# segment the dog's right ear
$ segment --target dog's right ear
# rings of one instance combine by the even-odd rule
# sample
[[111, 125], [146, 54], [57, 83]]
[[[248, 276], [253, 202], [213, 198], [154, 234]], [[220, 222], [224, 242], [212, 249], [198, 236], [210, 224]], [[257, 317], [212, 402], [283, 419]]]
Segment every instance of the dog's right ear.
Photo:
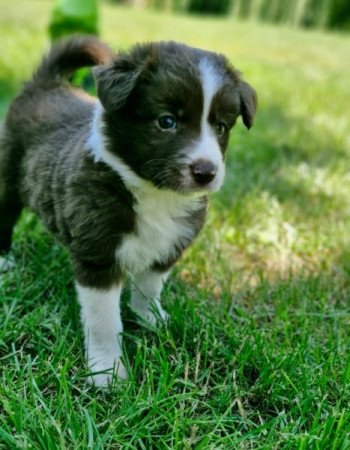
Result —
[[100, 65], [93, 68], [93, 74], [95, 79], [97, 94], [102, 104], [107, 111], [112, 112], [117, 110], [124, 106], [129, 96], [136, 84], [138, 78], [141, 72], [141, 69], [131, 62], [125, 59], [117, 59], [111, 63], [104, 65]]

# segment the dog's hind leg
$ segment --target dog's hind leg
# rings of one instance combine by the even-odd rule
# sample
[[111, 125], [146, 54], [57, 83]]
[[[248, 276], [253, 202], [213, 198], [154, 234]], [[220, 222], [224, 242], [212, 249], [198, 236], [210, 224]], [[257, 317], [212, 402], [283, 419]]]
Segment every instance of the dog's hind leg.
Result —
[[14, 226], [20, 214], [22, 208], [18, 193], [18, 186], [19, 182], [18, 177], [18, 161], [15, 161], [15, 153], [9, 144], [1, 134], [1, 129], [0, 131], [0, 256], [9, 253], [11, 247], [12, 235]]
[[15, 224], [21, 211], [21, 207], [18, 201], [15, 197], [2, 192], [2, 196], [0, 193], [0, 273], [8, 271], [13, 265], [13, 264], [7, 255], [10, 251], [11, 247], [13, 230]]
[[20, 206], [14, 201], [7, 199], [0, 199], [0, 255], [7, 254], [10, 250], [11, 246], [13, 229], [21, 210]]

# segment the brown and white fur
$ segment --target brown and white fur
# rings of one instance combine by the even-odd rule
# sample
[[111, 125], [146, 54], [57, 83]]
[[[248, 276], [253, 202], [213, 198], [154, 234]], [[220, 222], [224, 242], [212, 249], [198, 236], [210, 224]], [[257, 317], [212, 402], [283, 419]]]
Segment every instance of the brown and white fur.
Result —
[[[243, 81], [224, 56], [172, 42], [150, 43], [135, 46], [130, 52], [114, 54], [94, 37], [75, 37], [55, 45], [44, 59], [32, 79], [10, 106], [1, 135], [0, 148], [0, 252], [5, 254], [10, 250], [12, 229], [21, 210], [25, 206], [36, 212], [53, 235], [68, 249], [72, 262], [84, 330], [86, 355], [94, 383], [102, 387], [109, 383], [114, 371], [121, 379], [127, 376], [121, 360], [121, 335], [123, 328], [120, 316], [119, 301], [123, 282], [128, 275], [132, 277], [131, 308], [139, 317], [152, 323], [167, 316], [160, 303], [161, 289], [170, 269], [199, 232], [205, 220], [208, 193], [219, 189], [224, 179], [224, 161], [230, 130], [240, 115], [248, 129], [252, 124], [257, 104], [255, 91]], [[68, 83], [66, 76], [76, 69], [86, 65], [93, 66], [98, 98], [93, 98]]]

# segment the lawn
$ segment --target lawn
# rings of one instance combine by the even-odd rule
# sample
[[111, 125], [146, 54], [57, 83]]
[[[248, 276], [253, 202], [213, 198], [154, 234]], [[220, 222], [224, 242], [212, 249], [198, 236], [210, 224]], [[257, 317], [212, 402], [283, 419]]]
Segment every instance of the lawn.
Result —
[[[155, 331], [138, 327], [126, 306], [128, 293], [124, 293], [125, 349], [124, 356], [130, 380], [115, 384], [110, 392], [102, 392], [87, 385], [82, 350], [82, 336], [71, 271], [65, 251], [55, 243], [32, 214], [24, 212], [16, 228], [12, 254], [17, 266], [0, 277], [0, 449], [21, 449], [350, 449], [350, 205], [349, 201], [350, 177], [350, 37], [219, 19], [176, 16], [103, 5], [101, 9], [101, 36], [116, 49], [125, 48], [138, 41], [172, 39], [225, 53], [259, 93], [259, 108], [256, 123], [248, 133], [240, 122], [232, 133], [227, 163], [227, 175], [223, 189], [212, 197], [208, 221], [198, 240], [174, 270], [161, 299], [172, 318], [168, 326]], [[0, 1], [0, 116], [4, 115], [8, 103], [32, 71], [48, 43], [46, 31], [52, 4], [45, 0]]]

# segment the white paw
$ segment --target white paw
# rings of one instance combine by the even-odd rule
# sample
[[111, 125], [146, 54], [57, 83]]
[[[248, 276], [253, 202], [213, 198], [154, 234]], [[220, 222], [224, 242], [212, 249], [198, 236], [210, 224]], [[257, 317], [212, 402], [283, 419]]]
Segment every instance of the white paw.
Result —
[[15, 267], [15, 263], [11, 257], [12, 256], [8, 256], [4, 257], [0, 256], [0, 273], [3, 273], [8, 271]]
[[97, 387], [106, 388], [110, 386], [113, 382], [113, 378], [117, 377], [119, 379], [123, 380], [127, 379], [127, 372], [120, 358], [116, 358], [111, 361], [105, 360], [100, 361], [93, 364], [89, 363], [89, 367], [91, 371], [91, 374], [88, 379], [89, 383]]
[[170, 317], [168, 313], [158, 304], [158, 305], [153, 304], [150, 309], [137, 309], [130, 305], [130, 307], [133, 313], [138, 316], [139, 319], [141, 319], [141, 322], [146, 322], [147, 324], [155, 327], [158, 324], [162, 322], [167, 323]]
[[170, 318], [170, 316], [160, 305], [156, 308], [158, 309], [153, 313], [153, 311], [149, 312], [149, 315], [153, 317], [153, 320], [160, 321], [166, 323], [167, 323]]

